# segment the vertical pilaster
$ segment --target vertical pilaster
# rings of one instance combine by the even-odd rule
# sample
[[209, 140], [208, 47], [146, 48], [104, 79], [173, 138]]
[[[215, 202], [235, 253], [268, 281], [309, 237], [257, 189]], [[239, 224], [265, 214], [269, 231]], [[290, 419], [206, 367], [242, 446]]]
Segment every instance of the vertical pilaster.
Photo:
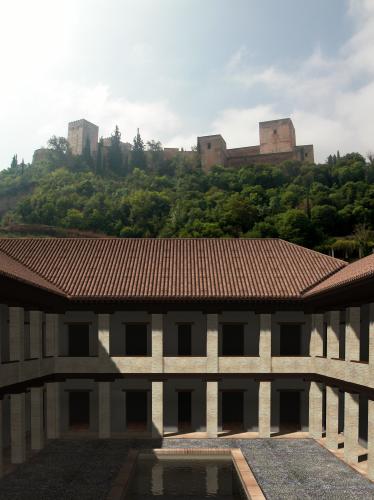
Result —
[[345, 358], [347, 362], [353, 360], [358, 361], [360, 358], [360, 307], [349, 307], [346, 311], [347, 315], [346, 322], [346, 335], [345, 354]]
[[368, 477], [372, 480], [374, 480], [374, 400], [369, 399], [368, 402], [368, 446], [367, 444], [368, 450]]
[[338, 421], [339, 413], [339, 392], [338, 387], [326, 386], [326, 444], [327, 448], [334, 449], [338, 449], [338, 429], [339, 419]]
[[163, 373], [163, 314], [152, 314], [151, 324], [152, 332], [152, 373]]
[[42, 335], [43, 313], [40, 311], [30, 311], [29, 315], [30, 321], [30, 357], [33, 359], [38, 359], [42, 357]]
[[157, 438], [164, 436], [163, 435], [163, 381], [152, 381], [152, 437]]
[[324, 319], [323, 314], [311, 314], [311, 328], [310, 347], [309, 351], [311, 357], [322, 356], [323, 354], [323, 337]]
[[369, 306], [369, 360], [370, 378], [373, 379], [374, 375], [374, 303], [370, 303]]
[[271, 324], [272, 314], [260, 314], [260, 329], [259, 348], [260, 364], [260, 368], [261, 372], [271, 372]]
[[339, 358], [339, 342], [340, 320], [340, 311], [330, 311], [329, 313], [327, 329], [327, 357], [331, 359], [332, 358]]
[[111, 433], [111, 382], [98, 382], [98, 396], [99, 407], [98, 411], [99, 419], [99, 438], [109, 438]]
[[206, 418], [206, 422], [207, 438], [213, 438], [217, 437], [218, 433], [218, 381], [207, 381], [206, 405], [206, 409], [207, 413]]
[[3, 430], [3, 402], [0, 398], [0, 477], [2, 477], [4, 473], [4, 466], [3, 449], [4, 445]]
[[46, 384], [46, 397], [47, 421], [46, 423], [47, 439], [55, 439], [60, 437], [60, 384], [57, 382], [51, 382]]
[[98, 354], [101, 359], [108, 358], [110, 355], [110, 314], [98, 314]]
[[345, 392], [344, 421], [344, 457], [347, 462], [352, 463], [358, 462], [358, 448], [359, 426], [359, 394], [353, 393]]
[[309, 394], [309, 434], [312, 438], [317, 439], [322, 438], [322, 414], [323, 394], [321, 385], [317, 382], [311, 381], [310, 385]]
[[25, 393], [18, 393], [10, 395], [10, 408], [11, 420], [10, 425], [11, 429], [11, 463], [16, 464], [23, 463], [26, 458], [26, 437], [25, 414]]
[[218, 314], [207, 314], [207, 373], [218, 373]]
[[58, 355], [58, 341], [59, 319], [59, 314], [52, 314], [48, 313], [45, 318], [46, 322], [45, 347], [45, 353], [47, 357], [52, 357]]
[[271, 429], [271, 381], [259, 381], [259, 402], [258, 406], [259, 410], [258, 423], [259, 433], [259, 437], [268, 438], [270, 437]]
[[30, 391], [31, 418], [31, 450], [39, 450], [43, 448], [44, 444], [43, 414], [43, 387], [32, 387]]
[[20, 307], [9, 307], [9, 341], [10, 361], [20, 361], [24, 359], [24, 309]]

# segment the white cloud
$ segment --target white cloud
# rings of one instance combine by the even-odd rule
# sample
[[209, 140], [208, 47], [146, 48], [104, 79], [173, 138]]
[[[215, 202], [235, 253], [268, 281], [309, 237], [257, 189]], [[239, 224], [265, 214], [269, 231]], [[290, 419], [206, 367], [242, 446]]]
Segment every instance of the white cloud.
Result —
[[[338, 149], [342, 152], [359, 151], [364, 154], [368, 151], [374, 149], [374, 17], [374, 2], [370, 0], [351, 0], [349, 12], [355, 23], [355, 32], [341, 50], [337, 58], [332, 60], [325, 56], [319, 47], [295, 69], [291, 70], [273, 66], [257, 68], [246, 62], [246, 50], [242, 46], [230, 59], [227, 66], [227, 79], [251, 91], [256, 85], [266, 89], [268, 95], [267, 106], [224, 111], [216, 122], [220, 127], [225, 128], [226, 134], [234, 143], [249, 144], [243, 139], [244, 132], [249, 126], [248, 120], [263, 115], [258, 111], [264, 109], [270, 113], [265, 119], [269, 119], [285, 112], [293, 118], [299, 143], [314, 143], [317, 161], [324, 161], [328, 154]], [[253, 129], [248, 135], [253, 136]]]

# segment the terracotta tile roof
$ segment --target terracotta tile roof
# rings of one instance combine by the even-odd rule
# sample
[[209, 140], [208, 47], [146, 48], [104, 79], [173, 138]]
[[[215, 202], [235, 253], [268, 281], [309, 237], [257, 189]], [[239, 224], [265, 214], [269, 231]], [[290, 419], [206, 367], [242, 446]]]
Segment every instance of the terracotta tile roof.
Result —
[[0, 250], [29, 270], [71, 298], [82, 299], [146, 299], [150, 300], [217, 299], [238, 300], [255, 299], [296, 299], [301, 297], [303, 291], [345, 266], [344, 262], [282, 240], [274, 239], [81, 239], [34, 238], [17, 239], [0, 239]]
[[328, 291], [334, 288], [345, 286], [365, 278], [374, 277], [374, 253], [368, 256], [352, 263], [348, 265], [330, 277], [308, 290], [305, 294], [305, 296], [309, 296]]
[[12, 258], [0, 251], [0, 275], [12, 278], [30, 285], [39, 287], [55, 293], [60, 293], [57, 287], [50, 283], [42, 277], [37, 274]]

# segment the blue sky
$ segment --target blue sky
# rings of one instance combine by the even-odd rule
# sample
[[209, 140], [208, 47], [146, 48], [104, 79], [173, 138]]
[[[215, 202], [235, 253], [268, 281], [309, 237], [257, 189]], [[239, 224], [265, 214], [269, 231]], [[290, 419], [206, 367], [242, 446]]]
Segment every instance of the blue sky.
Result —
[[291, 115], [295, 125], [298, 143], [314, 143], [317, 159], [322, 162], [329, 153], [339, 149], [342, 153], [354, 150], [365, 154], [374, 148], [374, 0], [120, 0], [66, 0], [62, 3], [55, 0], [14, 0], [3, 5], [0, 21], [0, 54], [2, 62], [2, 77], [0, 81], [0, 169], [8, 166], [14, 153], [30, 162], [33, 150], [44, 145], [52, 134], [67, 136], [67, 122], [84, 117], [99, 125], [101, 135], [106, 136], [119, 124], [124, 140], [132, 141], [138, 126], [145, 140], [157, 139], [167, 146], [188, 148], [195, 143], [197, 134], [222, 133], [229, 147], [258, 144], [258, 121]]

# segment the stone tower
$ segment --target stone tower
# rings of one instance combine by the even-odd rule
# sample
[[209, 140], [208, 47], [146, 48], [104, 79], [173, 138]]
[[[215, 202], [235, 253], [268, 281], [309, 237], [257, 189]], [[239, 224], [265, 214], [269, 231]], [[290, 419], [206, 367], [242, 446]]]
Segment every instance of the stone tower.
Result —
[[98, 126], [84, 119], [82, 119], [75, 121], [68, 123], [68, 141], [73, 155], [81, 155], [88, 140], [90, 145], [91, 155], [95, 155], [97, 151], [98, 144], [98, 140], [99, 128]]
[[293, 151], [296, 146], [295, 130], [292, 122], [290, 118], [284, 118], [286, 119], [281, 119], [262, 122], [259, 123], [260, 141], [260, 154], [284, 153]]

